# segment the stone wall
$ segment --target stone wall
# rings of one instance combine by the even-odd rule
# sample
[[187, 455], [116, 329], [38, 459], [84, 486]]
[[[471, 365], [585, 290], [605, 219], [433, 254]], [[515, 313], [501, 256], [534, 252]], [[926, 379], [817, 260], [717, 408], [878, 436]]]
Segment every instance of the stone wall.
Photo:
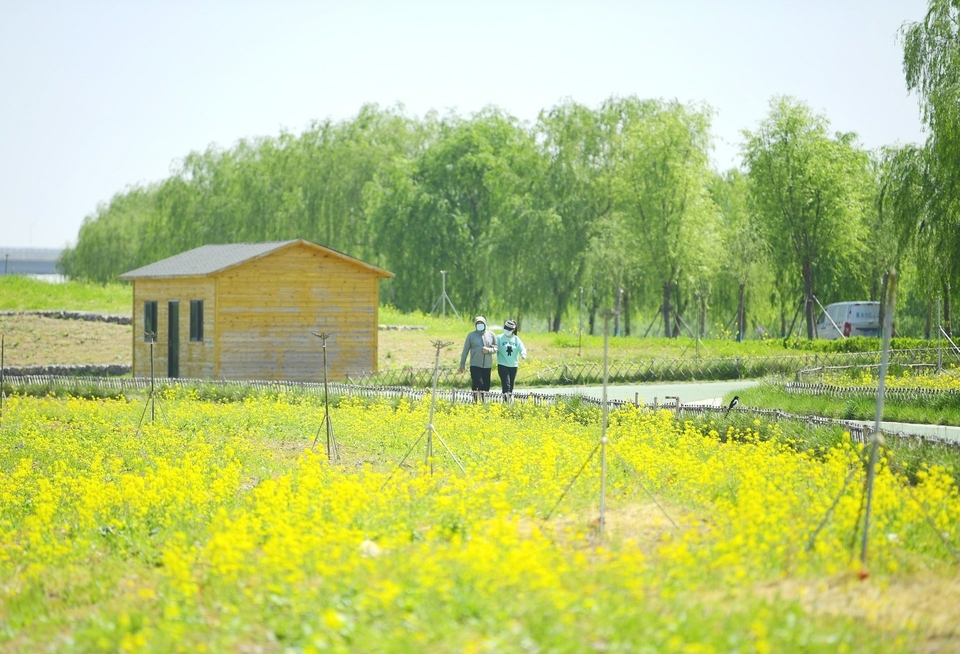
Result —
[[93, 376], [97, 377], [106, 376], [117, 376], [129, 374], [131, 370], [130, 364], [72, 364], [70, 365], [44, 365], [38, 366], [4, 367], [2, 374], [12, 376], [44, 375], [65, 376]]
[[38, 316], [58, 319], [79, 320], [98, 322], [104, 322], [125, 325], [133, 324], [131, 316], [122, 314], [104, 314], [92, 312], [56, 310], [31, 310], [29, 311], [0, 311], [0, 316], [19, 315], [34, 315]]

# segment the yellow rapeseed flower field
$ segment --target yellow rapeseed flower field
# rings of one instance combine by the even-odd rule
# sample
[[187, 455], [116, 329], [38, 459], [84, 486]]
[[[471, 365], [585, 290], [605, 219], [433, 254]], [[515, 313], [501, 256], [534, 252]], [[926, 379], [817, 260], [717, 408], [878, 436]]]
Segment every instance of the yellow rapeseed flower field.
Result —
[[[908, 368], [901, 371], [897, 374], [886, 375], [885, 386], [892, 388], [915, 388], [931, 390], [937, 390], [960, 391], [960, 371], [952, 364], [941, 373], [937, 373], [932, 370], [915, 371]], [[862, 369], [851, 372], [831, 372], [823, 376], [823, 383], [845, 386], [862, 386], [875, 387], [878, 383], [878, 375], [876, 369]]]
[[[858, 580], [864, 475], [863, 448], [847, 440], [821, 457], [798, 453], [774, 425], [759, 423], [737, 432], [723, 424], [678, 423], [668, 411], [627, 408], [611, 413], [607, 436], [605, 513], [600, 523], [600, 413], [591, 408], [440, 404], [434, 420], [433, 461], [425, 461], [428, 404], [342, 399], [331, 412], [341, 460], [336, 466], [310, 447], [321, 424], [322, 406], [315, 398], [277, 394], [231, 403], [202, 401], [187, 391], [162, 394], [155, 422], [141, 422], [143, 402], [16, 397], [7, 400], [0, 426], [0, 651], [115, 652], [660, 652], [909, 651], [931, 633], [960, 648], [955, 621], [937, 622], [937, 616], [893, 612], [898, 591], [921, 578], [957, 575], [951, 552], [960, 544], [960, 496], [947, 472], [932, 466], [910, 487], [882, 457], [875, 482], [868, 552], [869, 580]], [[960, 597], [960, 583], [935, 588]], [[847, 601], [830, 603], [841, 588]], [[465, 466], [462, 474], [446, 448]]]

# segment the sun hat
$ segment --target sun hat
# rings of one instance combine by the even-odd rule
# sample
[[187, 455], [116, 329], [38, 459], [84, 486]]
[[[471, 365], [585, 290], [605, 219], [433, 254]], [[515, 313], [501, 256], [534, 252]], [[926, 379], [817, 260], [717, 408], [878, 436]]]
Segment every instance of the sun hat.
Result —
[[508, 320], [504, 322], [504, 329], [514, 331], [516, 331], [517, 325], [515, 321], [511, 319]]
[[485, 324], [486, 324], [486, 321], [484, 317], [482, 316], [477, 316], [474, 321], [475, 324], [481, 322]]

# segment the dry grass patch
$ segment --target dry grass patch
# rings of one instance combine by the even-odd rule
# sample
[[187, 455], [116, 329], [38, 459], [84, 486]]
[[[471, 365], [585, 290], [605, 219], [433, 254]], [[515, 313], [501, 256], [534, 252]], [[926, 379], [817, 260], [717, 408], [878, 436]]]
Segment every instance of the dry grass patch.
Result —
[[869, 577], [863, 581], [854, 573], [839, 575], [818, 581], [791, 579], [778, 580], [754, 589], [760, 596], [775, 599], [797, 600], [808, 612], [854, 618], [881, 627], [914, 630], [924, 635], [924, 641], [916, 643], [918, 652], [937, 653], [960, 652], [960, 571], [950, 578], [942, 578], [920, 575], [903, 578], [874, 579]]
[[4, 336], [4, 362], [6, 366], [67, 365], [74, 364], [129, 364], [131, 360], [132, 326], [113, 323], [58, 319], [31, 315], [0, 316], [0, 331]]

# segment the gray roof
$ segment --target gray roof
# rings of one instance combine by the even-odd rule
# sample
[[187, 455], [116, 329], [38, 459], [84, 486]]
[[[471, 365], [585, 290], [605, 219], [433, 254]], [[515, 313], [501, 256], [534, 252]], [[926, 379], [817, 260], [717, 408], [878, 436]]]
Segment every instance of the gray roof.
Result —
[[209, 275], [261, 256], [295, 243], [302, 243], [332, 252], [347, 260], [367, 268], [383, 277], [392, 277], [393, 274], [332, 249], [299, 239], [285, 241], [256, 243], [241, 243], [221, 245], [205, 245], [124, 273], [117, 277], [122, 280], [131, 280], [149, 278], [165, 278]]

